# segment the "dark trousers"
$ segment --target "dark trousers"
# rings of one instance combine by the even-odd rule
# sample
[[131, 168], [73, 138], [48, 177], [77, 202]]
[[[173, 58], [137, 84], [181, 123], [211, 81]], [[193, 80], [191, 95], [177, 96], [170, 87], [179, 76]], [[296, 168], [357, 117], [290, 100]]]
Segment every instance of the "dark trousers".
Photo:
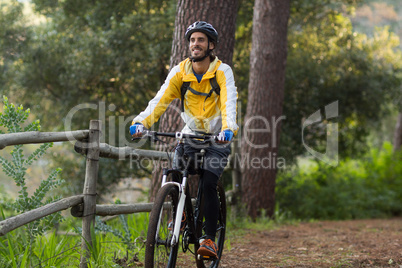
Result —
[[199, 168], [202, 170], [202, 184], [204, 196], [204, 211], [206, 234], [206, 238], [214, 240], [215, 238], [217, 226], [217, 222], [219, 215], [219, 200], [217, 194], [217, 183], [227, 163], [229, 155], [231, 151], [229, 145], [221, 146], [208, 146], [204, 148], [206, 152], [204, 156], [204, 161], [201, 166], [198, 156], [201, 149], [196, 146], [191, 146], [188, 144], [179, 144], [176, 148], [175, 153], [174, 168], [182, 167], [184, 165], [188, 165], [188, 167], [190, 174], [195, 174]]
[[213, 173], [208, 171], [204, 171], [202, 178], [203, 182], [204, 204], [205, 230], [206, 228], [206, 238], [209, 239], [215, 240], [215, 238], [217, 227], [217, 223], [219, 215], [219, 200], [217, 194], [217, 183], [220, 178]]

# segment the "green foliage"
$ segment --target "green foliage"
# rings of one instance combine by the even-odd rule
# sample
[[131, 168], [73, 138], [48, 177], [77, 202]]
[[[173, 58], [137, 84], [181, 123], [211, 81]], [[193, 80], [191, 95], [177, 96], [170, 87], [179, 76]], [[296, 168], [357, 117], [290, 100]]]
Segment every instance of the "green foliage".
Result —
[[[79, 233], [81, 221], [69, 218], [61, 224], [60, 228], [67, 231], [67, 235], [56, 234], [56, 232], [49, 232], [37, 237], [30, 253], [25, 245], [29, 240], [28, 234], [20, 229], [18, 229], [0, 238], [0, 267], [78, 267], [80, 262], [81, 252], [81, 244], [82, 238]], [[109, 220], [107, 224], [103, 223], [99, 226], [99, 217], [97, 220], [96, 227], [92, 234], [93, 240], [93, 246], [89, 246], [90, 254], [89, 267], [134, 267], [138, 264], [139, 260], [143, 260], [145, 252], [144, 246], [145, 242], [144, 234], [146, 230], [148, 222], [148, 213], [141, 213], [124, 216], [124, 224], [120, 220]], [[115, 233], [122, 234], [123, 238], [129, 232], [131, 241], [126, 241], [115, 235]], [[21, 265], [23, 261], [30, 264], [26, 266]]]
[[[41, 119], [42, 127], [50, 130], [67, 130], [87, 129], [89, 120], [99, 118], [102, 122], [102, 138], [112, 145], [127, 146], [128, 134], [127, 128], [134, 115], [140, 112], [155, 94], [166, 77], [169, 67], [171, 44], [173, 33], [176, 1], [161, 1], [157, 0], [147, 1], [103, 1], [81, 2], [73, 0], [61, 1], [36, 0], [32, 2], [37, 16], [46, 16], [41, 22], [30, 27], [29, 36], [24, 42], [24, 50], [10, 61], [10, 71], [13, 75], [12, 86], [8, 87], [0, 82], [0, 89], [12, 92], [12, 96], [25, 106], [31, 107], [33, 113]], [[128, 168], [123, 161], [101, 159], [98, 184], [100, 194], [106, 192], [113, 183], [125, 176], [135, 174], [136, 171]], [[85, 159], [74, 156], [74, 160], [63, 164], [65, 172], [61, 175], [63, 179], [69, 180], [74, 187], [69, 193], [75, 193], [82, 190], [82, 176]], [[66, 116], [75, 107], [84, 104], [92, 104], [97, 108], [80, 108], [73, 114], [70, 129], [66, 125]], [[100, 102], [105, 103], [103, 110]], [[60, 166], [60, 161], [54, 165]]]
[[[339, 124], [339, 151], [342, 157], [356, 157], [367, 150], [367, 137], [372, 129], [382, 120], [389, 110], [401, 105], [401, 55], [398, 36], [387, 28], [379, 28], [373, 34], [367, 35], [356, 32], [350, 20], [355, 9], [363, 1], [347, 0], [343, 1], [331, 0], [312, 0], [310, 1], [292, 1], [288, 32], [288, 52], [283, 113], [287, 117], [281, 125], [280, 150], [279, 154], [285, 158], [288, 164], [298, 156], [306, 152], [302, 142], [302, 127], [303, 121], [319, 109], [325, 114], [323, 110], [325, 106], [335, 101], [339, 102], [339, 116], [330, 121]], [[248, 1], [240, 1], [237, 24], [234, 60], [236, 80], [244, 113], [246, 105], [249, 67], [249, 57], [251, 49], [252, 17], [252, 4]], [[326, 143], [326, 120], [320, 124], [315, 124], [305, 129], [304, 141], [309, 146], [324, 154]]]
[[[147, 217], [143, 215], [139, 216], [128, 217], [124, 215], [118, 215], [119, 222], [112, 225], [107, 224], [99, 219], [101, 218], [96, 216], [96, 220], [95, 231], [103, 233], [109, 233], [121, 240], [126, 250], [135, 251], [140, 252], [144, 245], [141, 241], [144, 242], [145, 240], [143, 231], [147, 229], [148, 218], [144, 221], [138, 221], [139, 218], [142, 219], [146, 218]], [[121, 204], [121, 200], [116, 200], [115, 204]], [[136, 226], [136, 229], [132, 230], [132, 226]]]
[[[286, 119], [283, 124], [281, 142], [284, 146], [280, 149], [282, 154], [288, 159], [301, 154], [305, 151], [301, 142], [303, 132], [301, 128], [302, 122], [316, 111], [335, 101], [339, 103], [339, 117], [331, 119], [334, 123], [339, 123], [339, 153], [343, 156], [357, 156], [367, 149], [366, 140], [374, 123], [380, 121], [389, 111], [390, 103], [400, 98], [401, 72], [401, 52], [397, 49], [399, 45], [399, 38], [387, 29], [378, 29], [375, 35], [370, 38], [365, 35], [354, 32], [350, 20], [341, 14], [331, 14], [319, 20], [319, 24], [308, 24], [297, 27], [289, 34], [289, 51], [287, 64], [286, 85], [286, 91], [284, 105], [284, 112]], [[325, 117], [321, 124], [315, 124], [305, 129], [304, 141], [310, 146], [321, 152], [325, 152], [326, 140], [326, 124]]]
[[37, 238], [34, 254], [40, 264], [39, 268], [40, 267], [67, 267], [67, 264], [72, 262], [72, 259], [75, 259], [75, 263], [80, 260], [80, 255], [79, 253], [81, 245], [77, 239], [67, 235], [65, 236], [57, 236], [55, 232]]
[[19, 58], [25, 49], [30, 35], [30, 28], [24, 24], [23, 5], [20, 1], [13, 1], [1, 0], [0, 3], [0, 76], [0, 95], [7, 93], [7, 89], [14, 86], [15, 81], [15, 77], [13, 69], [13, 65]]
[[[147, 229], [149, 220], [148, 213], [140, 213], [126, 216], [124, 215], [119, 215], [116, 220], [110, 220], [106, 223], [101, 221], [99, 217], [96, 217], [96, 223], [94, 233], [96, 240], [90, 248], [91, 254], [91, 265], [104, 265], [107, 263], [112, 266], [112, 261], [116, 268], [116, 263], [120, 263], [120, 265], [134, 265], [134, 262], [144, 258], [145, 250], [145, 233]], [[98, 266], [101, 267], [111, 267], [109, 266]], [[118, 200], [116, 203], [120, 203]]]
[[[25, 157], [22, 145], [15, 145], [12, 151], [10, 159], [0, 156], [0, 163], [5, 174], [11, 178], [19, 188], [18, 197], [13, 201], [7, 201], [4, 203], [5, 207], [19, 213], [26, 212], [52, 202], [58, 198], [46, 196], [53, 189], [61, 185], [63, 181], [57, 178], [61, 170], [59, 169], [53, 170], [47, 179], [41, 181], [40, 185], [30, 197], [29, 195], [26, 181], [27, 179], [27, 170], [33, 163], [41, 158], [52, 145], [52, 143], [46, 143], [41, 145], [33, 152], [29, 155]], [[24, 110], [22, 106], [17, 107], [13, 104], [10, 104], [7, 98], [3, 97], [4, 106], [3, 111], [0, 115], [0, 126], [4, 128], [7, 133], [14, 133], [30, 131], [40, 131], [40, 126], [38, 120], [28, 124], [24, 128], [23, 126], [29, 115], [30, 109]], [[23, 246], [31, 248], [35, 238], [43, 233], [61, 220], [61, 215], [57, 213], [31, 223], [25, 226], [29, 238], [27, 243]]]
[[[19, 240], [14, 241], [9, 234], [6, 234], [6, 239], [0, 242], [0, 264], [4, 267], [10, 267], [15, 268], [20, 267], [24, 267], [22, 262], [26, 263], [26, 259], [29, 254], [28, 249], [29, 251], [29, 247], [25, 247], [25, 251], [24, 249], [24, 245], [21, 244]], [[18, 250], [23, 254], [17, 254], [16, 256], [16, 247], [18, 247], [17, 250]], [[23, 261], [19, 262], [21, 256], [23, 256]]]
[[[140, 213], [126, 216], [124, 215], [119, 215], [117, 220], [109, 221], [106, 223], [102, 222], [98, 216], [97, 218], [95, 228], [95, 233], [98, 240], [96, 245], [90, 250], [94, 250], [94, 253], [91, 252], [91, 262], [97, 263], [96, 259], [103, 258], [110, 263], [112, 259], [116, 268], [116, 262], [123, 266], [124, 265], [134, 265], [139, 259], [143, 259], [145, 255], [145, 233], [148, 227], [149, 215], [148, 213]], [[114, 252], [113, 259], [111, 257], [110, 252]], [[120, 200], [115, 202], [119, 204]]]
[[80, 249], [81, 245], [78, 237], [66, 236], [57, 236], [54, 232], [47, 235], [38, 236], [32, 248], [32, 252], [30, 252], [30, 247], [25, 246], [29, 241], [29, 237], [21, 230], [17, 230], [4, 236], [0, 238], [0, 266], [5, 268], [30, 267], [78, 267], [80, 258]]
[[[129, 1], [94, 1], [82, 3], [75, 0], [56, 1], [33, 0], [35, 15], [47, 17], [38, 24], [28, 25], [22, 13], [22, 4], [15, 1], [9, 1], [6, 9], [1, 9], [0, 21], [7, 17], [0, 34], [0, 71], [4, 66], [4, 83], [0, 83], [0, 91], [12, 91], [12, 96], [31, 108], [42, 120], [43, 127], [60, 130], [66, 128], [63, 120], [72, 108], [84, 103], [96, 104], [97, 108], [82, 108], [72, 117], [72, 130], [87, 128], [89, 119], [99, 118], [104, 122], [103, 138], [111, 145], [126, 146], [121, 137], [125, 137], [130, 119], [144, 108], [166, 77], [169, 65], [176, 1], [171, 0]], [[354, 156], [366, 149], [366, 137], [375, 124], [382, 119], [392, 100], [401, 100], [394, 95], [400, 84], [400, 53], [396, 51], [399, 42], [397, 37], [387, 29], [382, 29], [370, 37], [357, 33], [349, 19], [357, 4], [365, 2], [358, 0], [316, 0], [302, 1], [296, 0], [291, 2], [291, 13], [288, 32], [289, 37], [284, 114], [287, 118], [282, 123], [280, 155], [285, 157], [289, 165], [293, 158], [306, 152], [301, 143], [302, 121], [317, 110], [334, 101], [339, 101], [340, 115], [336, 120], [340, 123], [340, 151], [343, 156]], [[253, 1], [240, 0], [237, 21], [234, 67], [242, 111], [246, 112], [249, 69], [249, 55], [251, 50]], [[138, 170], [130, 170], [120, 161], [102, 161], [99, 176], [100, 194], [107, 190], [109, 186], [125, 175], [139, 174]], [[322, 153], [325, 148], [325, 123], [307, 128], [306, 143]], [[84, 158], [80, 163], [70, 161], [62, 178], [82, 178]], [[71, 182], [74, 193], [81, 190], [82, 180]], [[102, 111], [100, 101], [106, 104]]]
[[[34, 0], [36, 10], [50, 18], [47, 22], [36, 26], [28, 48], [24, 53], [15, 68], [19, 77], [18, 81], [19, 91], [25, 95], [23, 99], [48, 126], [62, 127], [61, 118], [56, 118], [43, 111], [43, 104], [54, 112], [64, 115], [76, 105], [86, 103], [99, 104], [102, 100], [108, 105], [113, 104], [117, 109], [106, 109], [105, 123], [107, 127], [108, 116], [131, 116], [139, 112], [156, 92], [167, 75], [173, 33], [175, 1], [98, 1], [77, 4], [76, 0], [70, 0], [59, 2]], [[73, 119], [73, 128], [86, 128], [89, 120], [101, 116], [96, 109], [80, 109]], [[40, 98], [42, 102], [41, 108], [35, 105]], [[45, 95], [47, 103], [42, 103]], [[108, 131], [103, 134], [108, 138]]]
[[[84, 185], [86, 161], [85, 157], [72, 152], [71, 144], [65, 144], [54, 148], [50, 165], [52, 167], [56, 167], [63, 166], [63, 171], [60, 177], [69, 182], [69, 183], [60, 188], [56, 192], [64, 196], [68, 196], [74, 194], [81, 193]], [[99, 168], [97, 184], [97, 190], [99, 195], [99, 199], [101, 202], [104, 195], [114, 190], [114, 186], [120, 179], [138, 174], [135, 169], [130, 169], [130, 163], [127, 161], [117, 161], [114, 159], [101, 158], [99, 161]]]
[[345, 14], [349, 14], [354, 11], [355, 7], [361, 3], [365, 0], [310, 0], [307, 1], [303, 0], [293, 0], [291, 3], [291, 10], [290, 23], [289, 27], [292, 29], [293, 27], [298, 28], [303, 25], [319, 25], [321, 21], [326, 19], [326, 17], [342, 13]]
[[116, 237], [122, 240], [125, 245], [126, 243], [127, 249], [133, 250], [134, 248], [134, 244], [131, 244], [132, 240], [131, 239], [131, 234], [127, 224], [127, 221], [124, 215], [118, 215], [122, 227], [123, 232], [110, 226], [101, 221], [99, 217], [96, 217], [96, 230], [105, 233], [110, 233], [114, 235]]
[[32, 252], [29, 252], [29, 247], [25, 247], [29, 239], [26, 234], [20, 228], [15, 231], [8, 234], [4, 237], [0, 238], [0, 266], [5, 268], [12, 267], [78, 267], [80, 262], [81, 240], [79, 236], [64, 235], [66, 236], [57, 235], [53, 232], [37, 237], [35, 243], [32, 247]]
[[253, 10], [254, 2], [251, 1], [239, 0], [239, 9], [236, 21], [236, 30], [235, 39], [236, 39], [234, 52], [233, 59], [235, 78], [236, 85], [238, 89], [239, 98], [237, 98], [241, 101], [242, 109], [238, 111], [242, 113], [242, 118], [244, 117], [246, 110], [248, 90], [249, 74], [249, 68], [250, 64], [249, 61], [251, 49], [252, 31], [252, 22]]
[[385, 143], [381, 150], [373, 149], [363, 158], [359, 160], [343, 160], [338, 167], [321, 167], [313, 165], [302, 168], [296, 168], [279, 174], [277, 181], [276, 196], [280, 209], [291, 213], [293, 217], [303, 219], [346, 219], [388, 217], [402, 215], [402, 168], [402, 155], [401, 151], [393, 153], [391, 144]]
[[[27, 233], [23, 233], [19, 230], [15, 231], [12, 235], [9, 233], [4, 236], [0, 238], [0, 267], [10, 267], [14, 268], [21, 267], [26, 267], [27, 262], [29, 258], [31, 252], [29, 251], [30, 247], [26, 246], [30, 243], [27, 238]], [[0, 208], [2, 218], [4, 219], [5, 215], [3, 210], [4, 209]]]

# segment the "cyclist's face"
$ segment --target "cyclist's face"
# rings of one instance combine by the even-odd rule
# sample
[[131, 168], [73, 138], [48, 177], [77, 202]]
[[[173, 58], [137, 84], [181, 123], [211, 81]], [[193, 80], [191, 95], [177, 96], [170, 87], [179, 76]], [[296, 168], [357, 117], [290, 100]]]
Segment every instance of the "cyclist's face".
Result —
[[[208, 45], [208, 39], [207, 35], [201, 32], [194, 32], [190, 37], [189, 47], [190, 49], [191, 56], [194, 58], [199, 58], [203, 57], [207, 53]], [[210, 42], [209, 47], [210, 50], [214, 49], [214, 44]]]

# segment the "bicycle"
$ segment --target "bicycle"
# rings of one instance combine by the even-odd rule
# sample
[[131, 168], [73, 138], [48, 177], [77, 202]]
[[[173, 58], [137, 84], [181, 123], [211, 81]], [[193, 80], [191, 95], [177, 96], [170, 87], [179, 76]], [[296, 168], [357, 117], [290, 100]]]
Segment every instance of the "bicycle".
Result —
[[[201, 185], [203, 180], [199, 179], [197, 195], [193, 201], [190, 197], [188, 183], [189, 167], [186, 163], [183, 168], [177, 169], [163, 169], [163, 174], [161, 187], [158, 192], [150, 215], [145, 250], [145, 267], [175, 267], [178, 256], [181, 236], [181, 248], [184, 253], [190, 251], [196, 258], [196, 264], [198, 268], [211, 267], [218, 267], [223, 251], [226, 227], [226, 202], [224, 189], [221, 182], [218, 181], [217, 191], [220, 206], [219, 213], [216, 237], [216, 243], [218, 247], [217, 258], [196, 255], [196, 253], [200, 245], [200, 241], [203, 237], [205, 232], [204, 228], [203, 211], [203, 191]], [[172, 137], [181, 142], [185, 140], [202, 141], [210, 144], [217, 140], [215, 136], [206, 136], [186, 134], [180, 132], [172, 133], [160, 133], [152, 131], [146, 131], [144, 136], [156, 140], [158, 136], [168, 137]], [[205, 151], [201, 150], [201, 167]], [[182, 218], [184, 214], [186, 218], [184, 226], [182, 226]], [[198, 175], [203, 171], [200, 167], [197, 171]], [[194, 244], [193, 252], [189, 247]]]

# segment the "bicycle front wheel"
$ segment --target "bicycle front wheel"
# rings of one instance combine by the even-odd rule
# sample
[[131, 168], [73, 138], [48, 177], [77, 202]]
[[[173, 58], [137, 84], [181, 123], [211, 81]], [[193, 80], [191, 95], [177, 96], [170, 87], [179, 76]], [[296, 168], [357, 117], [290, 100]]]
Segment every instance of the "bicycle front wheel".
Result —
[[[225, 192], [221, 181], [218, 180], [217, 191], [219, 202], [220, 209], [219, 210], [219, 214], [217, 226], [216, 238], [216, 242], [218, 249], [217, 254], [219, 258], [212, 260], [207, 260], [199, 259], [196, 253], [196, 259], [197, 268], [206, 268], [204, 267], [216, 268], [218, 267], [222, 255], [224, 244], [226, 229], [226, 216], [227, 212], [226, 207], [226, 201]], [[202, 225], [197, 227], [197, 233], [198, 237], [202, 237], [205, 233], [205, 226], [204, 221]], [[200, 217], [203, 217], [203, 205], [201, 205]], [[197, 252], [199, 246], [198, 242], [195, 246], [195, 252]], [[201, 200], [201, 204], [203, 204], [203, 200]]]
[[174, 219], [175, 219], [178, 202], [178, 198], [179, 192], [177, 186], [171, 184], [167, 184], [160, 189], [157, 194], [150, 216], [146, 241], [145, 262], [145, 267], [149, 268], [156, 267], [175, 267], [179, 244], [178, 242], [173, 248], [171, 245], [171, 241], [174, 229]]

